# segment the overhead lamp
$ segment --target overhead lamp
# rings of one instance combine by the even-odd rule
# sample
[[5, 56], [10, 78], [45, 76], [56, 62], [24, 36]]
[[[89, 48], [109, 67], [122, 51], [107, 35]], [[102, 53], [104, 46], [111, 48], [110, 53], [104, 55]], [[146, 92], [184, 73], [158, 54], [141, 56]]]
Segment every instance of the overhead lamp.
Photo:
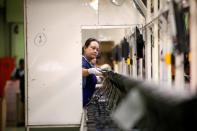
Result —
[[97, 11], [98, 9], [98, 0], [91, 0], [89, 4], [90, 6], [91, 7], [95, 10]]

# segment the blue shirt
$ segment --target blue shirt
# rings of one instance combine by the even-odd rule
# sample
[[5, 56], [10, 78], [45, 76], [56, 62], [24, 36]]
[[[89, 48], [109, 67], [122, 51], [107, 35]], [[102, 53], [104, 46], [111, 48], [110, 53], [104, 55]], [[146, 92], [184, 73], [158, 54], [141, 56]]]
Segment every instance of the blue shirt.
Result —
[[[83, 77], [83, 82], [82, 80], [83, 86], [83, 106], [85, 106], [90, 100], [95, 90], [95, 86], [97, 82], [96, 76], [93, 74], [88, 75], [87, 77]], [[83, 55], [82, 60], [82, 68], [87, 69], [91, 68], [93, 67]]]

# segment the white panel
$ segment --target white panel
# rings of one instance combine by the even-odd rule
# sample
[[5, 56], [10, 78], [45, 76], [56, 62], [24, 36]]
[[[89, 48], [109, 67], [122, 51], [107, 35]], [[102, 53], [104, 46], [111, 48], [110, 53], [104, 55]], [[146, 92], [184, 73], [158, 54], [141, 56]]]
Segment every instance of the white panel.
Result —
[[99, 24], [102, 25], [125, 25], [138, 24], [142, 24], [144, 23], [144, 19], [140, 14], [136, 8], [132, 0], [124, 0], [124, 3], [122, 5], [118, 6], [112, 4], [111, 0], [99, 0]]
[[196, 45], [197, 37], [196, 38], [197, 30], [197, 13], [196, 15], [197, 9], [197, 1], [194, 1], [190, 0], [190, 5], [191, 5], [190, 9], [191, 17], [191, 25], [192, 29], [190, 31], [191, 37], [190, 35], [191, 42], [190, 46], [191, 52], [191, 70], [190, 68], [191, 76], [191, 90], [194, 92], [196, 92], [197, 88], [197, 58], [196, 60], [197, 54], [197, 43]]
[[81, 27], [85, 25], [95, 26], [96, 25], [123, 25], [140, 24], [144, 22], [144, 20], [134, 7], [132, 0], [125, 0], [125, 2], [122, 6], [118, 7], [110, 3], [110, 0], [99, 0], [99, 12], [89, 3], [95, 1], [89, 0], [26, 0], [27, 28], [27, 32], [26, 36], [27, 42], [27, 69], [28, 80], [27, 84], [28, 86], [27, 95], [28, 99], [27, 112], [28, 117], [27, 122], [28, 125], [57, 125], [80, 124], [82, 109], [82, 90], [81, 81], [82, 77], [81, 68]]
[[27, 18], [26, 25], [27, 23], [27, 48], [28, 88], [28, 105], [27, 109], [28, 113], [27, 125], [57, 125], [80, 124], [82, 109], [82, 90], [81, 81], [82, 77], [81, 68], [81, 36], [80, 29], [81, 24], [94, 25], [97, 23], [97, 12], [86, 3], [85, 0], [27, 0], [26, 8]]

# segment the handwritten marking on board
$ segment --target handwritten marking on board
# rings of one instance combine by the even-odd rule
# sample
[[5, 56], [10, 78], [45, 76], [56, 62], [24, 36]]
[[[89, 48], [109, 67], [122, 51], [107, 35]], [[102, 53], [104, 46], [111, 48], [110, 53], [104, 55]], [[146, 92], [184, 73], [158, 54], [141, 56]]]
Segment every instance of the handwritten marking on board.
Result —
[[35, 38], [34, 40], [34, 44], [38, 46], [43, 46], [46, 42], [47, 41], [46, 36], [44, 33], [38, 33]]
[[32, 78], [34, 79], [31, 79], [31, 81], [35, 81], [37, 79]]

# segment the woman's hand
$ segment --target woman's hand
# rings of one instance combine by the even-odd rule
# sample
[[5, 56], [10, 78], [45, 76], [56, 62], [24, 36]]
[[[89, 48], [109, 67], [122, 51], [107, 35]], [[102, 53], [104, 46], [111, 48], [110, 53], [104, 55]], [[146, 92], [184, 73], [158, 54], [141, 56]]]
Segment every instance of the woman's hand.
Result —
[[102, 75], [101, 70], [98, 68], [89, 68], [88, 71], [89, 74], [100, 75]]

